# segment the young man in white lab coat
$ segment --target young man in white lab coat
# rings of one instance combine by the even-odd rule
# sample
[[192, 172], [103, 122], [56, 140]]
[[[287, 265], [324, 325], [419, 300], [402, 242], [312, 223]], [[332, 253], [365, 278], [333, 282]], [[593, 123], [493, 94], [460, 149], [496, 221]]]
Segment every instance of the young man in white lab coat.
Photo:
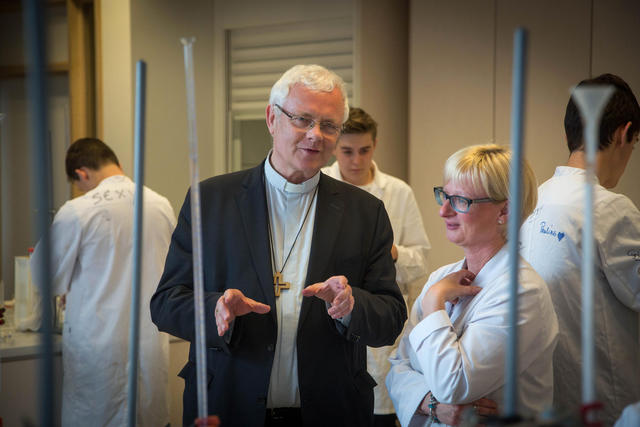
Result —
[[[424, 281], [427, 271], [427, 256], [430, 246], [412, 189], [403, 181], [380, 171], [372, 159], [377, 145], [377, 124], [370, 115], [360, 108], [350, 108], [349, 119], [344, 123], [342, 133], [333, 152], [337, 160], [331, 166], [323, 168], [322, 172], [336, 179], [350, 183], [372, 194], [383, 201], [391, 222], [394, 235], [394, 243], [391, 250], [396, 269], [396, 280], [407, 301], [409, 295], [417, 296], [421, 289]], [[385, 385], [385, 379], [390, 367], [388, 359], [395, 346], [367, 349], [367, 368], [378, 384], [374, 390], [375, 399], [374, 410], [376, 426], [394, 426], [396, 418], [394, 408]]]
[[[132, 274], [133, 198], [135, 187], [133, 182], [125, 176], [113, 151], [99, 139], [87, 138], [74, 142], [66, 153], [66, 172], [68, 177], [85, 194], [65, 203], [56, 214], [51, 230], [52, 294], [66, 296], [66, 309], [63, 330], [63, 373], [62, 426], [94, 425], [101, 426], [121, 426], [127, 423], [127, 402], [128, 348]], [[175, 226], [175, 215], [167, 199], [145, 187], [143, 197], [144, 203], [140, 329], [140, 361], [138, 385], [138, 426], [165, 426], [168, 422], [168, 336], [159, 332], [150, 320], [149, 301], [162, 272], [172, 232]], [[35, 267], [44, 255], [39, 244], [30, 259], [35, 284], [42, 283]]]
[[[579, 85], [612, 85], [616, 89], [602, 116], [596, 164], [597, 183], [594, 187], [595, 293], [594, 308], [596, 365], [595, 383], [597, 399], [605, 405], [601, 415], [604, 425], [613, 425], [626, 405], [640, 400], [640, 353], [639, 330], [640, 292], [640, 211], [628, 197], [609, 191], [617, 184], [625, 169], [638, 138], [640, 127], [640, 107], [629, 86], [619, 77], [607, 74], [583, 81]], [[559, 340], [554, 356], [554, 405], [557, 410], [569, 412], [578, 417], [581, 401], [581, 294], [582, 232], [584, 217], [585, 156], [582, 125], [577, 106], [570, 99], [565, 114], [565, 129], [570, 155], [566, 165], [557, 167], [554, 176], [540, 186], [537, 207], [521, 229], [522, 256], [527, 259], [548, 284], [559, 322]]]

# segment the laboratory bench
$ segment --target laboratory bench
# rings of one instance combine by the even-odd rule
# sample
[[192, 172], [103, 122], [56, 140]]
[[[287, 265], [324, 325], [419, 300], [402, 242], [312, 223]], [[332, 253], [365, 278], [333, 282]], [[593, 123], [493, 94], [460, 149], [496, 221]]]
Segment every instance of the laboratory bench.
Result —
[[[40, 344], [41, 334], [34, 332], [18, 332], [13, 330], [12, 313], [6, 312], [4, 318], [9, 321], [4, 325], [0, 325], [0, 416], [3, 427], [21, 427], [26, 424], [38, 425], [38, 407], [39, 397], [37, 393], [40, 375]], [[170, 421], [172, 426], [181, 425], [183, 382], [177, 375], [187, 361], [189, 343], [175, 337], [170, 337], [169, 396], [170, 400]], [[60, 420], [61, 409], [62, 375], [62, 359], [61, 354], [62, 336], [58, 334], [53, 334], [54, 368], [54, 415], [56, 420]], [[60, 424], [56, 421], [55, 426]]]
[[[38, 411], [38, 396], [37, 392], [40, 376], [40, 341], [42, 334], [34, 332], [20, 332], [12, 330], [12, 326], [2, 325], [0, 331], [0, 416], [3, 422], [3, 427], [8, 427], [39, 424], [37, 417]], [[62, 385], [61, 335], [53, 334], [53, 348], [54, 356], [53, 360], [54, 378], [53, 390], [55, 399], [54, 406], [54, 416], [60, 420], [60, 400]]]

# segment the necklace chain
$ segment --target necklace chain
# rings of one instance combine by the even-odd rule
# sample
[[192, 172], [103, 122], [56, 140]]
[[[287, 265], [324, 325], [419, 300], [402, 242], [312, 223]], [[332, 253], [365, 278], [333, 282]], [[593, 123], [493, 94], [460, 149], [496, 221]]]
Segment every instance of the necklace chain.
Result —
[[[303, 229], [312, 206], [317, 196], [318, 185], [316, 185], [314, 193], [308, 206], [302, 223], [297, 233], [286, 257], [279, 272], [276, 267], [276, 263], [274, 247], [275, 245], [271, 228], [271, 218], [269, 208], [267, 209], [268, 213], [268, 228], [270, 241], [271, 257], [272, 268], [279, 276], [283, 272], [288, 260], [291, 255], [302, 229]], [[284, 241], [283, 243], [283, 251], [284, 249]]]

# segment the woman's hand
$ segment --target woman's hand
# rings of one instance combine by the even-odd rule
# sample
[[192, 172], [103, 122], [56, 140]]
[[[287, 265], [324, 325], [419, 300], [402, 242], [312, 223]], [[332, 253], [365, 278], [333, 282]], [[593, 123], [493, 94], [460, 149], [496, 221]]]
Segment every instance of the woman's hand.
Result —
[[482, 288], [472, 285], [475, 275], [466, 269], [463, 269], [446, 276], [438, 282], [431, 286], [425, 295], [422, 301], [422, 310], [425, 317], [434, 312], [445, 309], [445, 302], [457, 303], [459, 298], [465, 296], [475, 296]]
[[[496, 402], [487, 398], [482, 398], [475, 401], [470, 404], [460, 405], [442, 403], [438, 403], [435, 410], [435, 414], [441, 423], [454, 426], [458, 425], [463, 419], [465, 413], [470, 407], [481, 420], [485, 417], [494, 415], [498, 415], [498, 406]], [[424, 415], [430, 415], [429, 403], [430, 391], [423, 400], [418, 411]]]

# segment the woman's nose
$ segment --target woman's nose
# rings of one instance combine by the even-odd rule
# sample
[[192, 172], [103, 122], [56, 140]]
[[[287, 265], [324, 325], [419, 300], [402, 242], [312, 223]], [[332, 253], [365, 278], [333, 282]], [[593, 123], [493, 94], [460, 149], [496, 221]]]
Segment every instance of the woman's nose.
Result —
[[447, 217], [451, 216], [455, 214], [455, 210], [452, 207], [449, 200], [445, 199], [439, 210], [439, 215], [442, 217]]

